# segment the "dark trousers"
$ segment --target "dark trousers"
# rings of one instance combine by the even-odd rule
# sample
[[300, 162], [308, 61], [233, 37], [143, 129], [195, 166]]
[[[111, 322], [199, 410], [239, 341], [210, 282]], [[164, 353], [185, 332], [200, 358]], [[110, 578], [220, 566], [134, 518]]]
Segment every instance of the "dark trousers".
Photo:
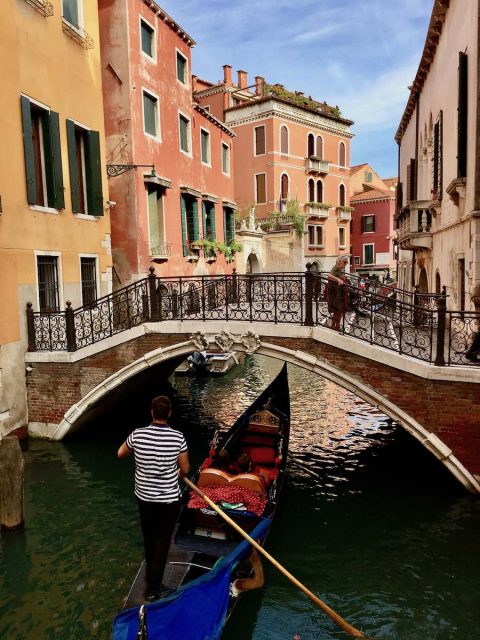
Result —
[[167, 503], [143, 501], [137, 498], [140, 520], [144, 543], [146, 566], [146, 575], [147, 589], [156, 591], [161, 585], [172, 535], [180, 510], [180, 501]]

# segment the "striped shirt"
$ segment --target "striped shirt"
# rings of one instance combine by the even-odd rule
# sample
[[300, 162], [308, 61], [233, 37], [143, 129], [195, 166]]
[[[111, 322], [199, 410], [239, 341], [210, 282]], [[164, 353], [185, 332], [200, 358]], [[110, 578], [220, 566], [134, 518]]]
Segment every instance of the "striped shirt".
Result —
[[166, 424], [153, 424], [134, 430], [128, 437], [126, 441], [127, 446], [134, 451], [135, 467], [135, 494], [139, 499], [149, 502], [172, 502], [179, 499], [180, 493], [178, 478], [178, 460], [179, 454], [187, 451], [187, 446], [183, 434]]

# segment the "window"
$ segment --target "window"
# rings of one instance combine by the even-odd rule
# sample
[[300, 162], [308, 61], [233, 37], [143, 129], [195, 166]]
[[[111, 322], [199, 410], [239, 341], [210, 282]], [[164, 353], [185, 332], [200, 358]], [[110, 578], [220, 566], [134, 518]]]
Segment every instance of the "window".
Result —
[[159, 138], [159, 111], [158, 100], [154, 95], [149, 93], [150, 92], [143, 91], [143, 104], [144, 126], [144, 132], [152, 137]]
[[354, 264], [355, 266], [359, 266], [360, 264], [360, 256], [354, 256]]
[[288, 198], [289, 186], [289, 179], [287, 174], [282, 174], [281, 179], [281, 199], [283, 200], [287, 200]]
[[191, 151], [190, 125], [190, 121], [185, 115], [179, 114], [179, 133], [180, 141], [179, 139], [180, 146], [180, 150], [190, 155]]
[[59, 293], [58, 270], [58, 256], [45, 255], [43, 256], [37, 256], [37, 272], [39, 303], [39, 310], [45, 312], [54, 312], [59, 311]]
[[315, 184], [313, 179], [309, 179], [308, 184], [308, 201], [310, 202], [314, 202], [315, 200]]
[[339, 144], [339, 166], [341, 167], [345, 167], [346, 165], [346, 150], [345, 143], [341, 141]]
[[317, 183], [317, 202], [322, 203], [323, 201], [323, 184], [321, 180], [318, 180]]
[[216, 237], [215, 220], [215, 206], [213, 202], [207, 201], [203, 201], [202, 205], [203, 221], [203, 238], [214, 241]]
[[266, 203], [266, 173], [255, 174], [255, 200], [256, 204], [262, 204]]
[[224, 238], [227, 245], [231, 244], [234, 239], [235, 224], [234, 217], [234, 210], [229, 207], [223, 207], [224, 217]]
[[189, 247], [191, 243], [199, 239], [198, 212], [198, 202], [196, 198], [183, 194], [181, 196], [181, 212], [182, 234], [182, 238], [183, 252], [184, 256], [188, 256], [190, 252]]
[[342, 183], [339, 187], [339, 192], [338, 203], [341, 207], [345, 206], [346, 195], [345, 188], [345, 187]]
[[155, 57], [155, 29], [142, 19], [140, 20], [141, 42], [141, 51], [154, 60]]
[[222, 172], [227, 175], [230, 175], [230, 146], [222, 141]]
[[77, 29], [81, 26], [80, 22], [81, 14], [81, 0], [62, 0], [63, 18], [73, 26], [77, 28]]
[[97, 297], [97, 261], [95, 257], [81, 257], [80, 261], [82, 300], [82, 305], [87, 305], [93, 303]]
[[309, 247], [323, 247], [324, 242], [323, 241], [323, 225], [308, 225], [308, 243]]
[[364, 173], [364, 182], [367, 183], [371, 183], [373, 180], [373, 176], [372, 172], [366, 171]]
[[280, 130], [280, 138], [281, 154], [284, 155], [288, 155], [289, 153], [289, 134], [288, 130], [286, 126], [282, 126]]
[[439, 115], [434, 127], [434, 144], [433, 167], [433, 191], [436, 198], [440, 200], [442, 196], [443, 157], [443, 111], [440, 111]]
[[166, 255], [167, 251], [165, 235], [164, 212], [163, 207], [163, 189], [153, 184], [147, 184], [147, 191], [148, 214], [149, 228], [149, 238], [150, 256]]
[[307, 141], [307, 157], [314, 157], [315, 155], [315, 139], [314, 135], [310, 133], [308, 136]]
[[187, 59], [177, 50], [176, 60], [177, 68], [177, 78], [182, 84], [187, 85]]
[[317, 136], [317, 156], [320, 160], [323, 159], [323, 139], [321, 136]]
[[103, 212], [102, 171], [101, 165], [99, 132], [88, 130], [71, 120], [66, 120], [69, 166], [71, 202], [74, 213], [102, 216]]
[[201, 129], [201, 159], [202, 163], [210, 165], [210, 134], [206, 129]]
[[23, 132], [27, 198], [28, 204], [33, 205], [61, 209], [65, 208], [59, 122], [59, 117], [57, 113], [41, 107], [32, 102], [25, 96], [21, 96], [21, 105]]
[[266, 153], [265, 134], [265, 126], [259, 126], [254, 128], [255, 150], [255, 155], [262, 155]]
[[346, 245], [346, 227], [340, 227], [338, 228], [339, 238], [339, 248], [344, 248]]
[[458, 85], [457, 134], [457, 177], [467, 177], [467, 158], [468, 124], [468, 55], [459, 51]]
[[362, 228], [362, 233], [368, 233], [375, 232], [375, 215], [365, 215], [363, 216], [362, 217], [362, 223], [361, 230]]
[[363, 247], [364, 252], [363, 261], [364, 265], [370, 265], [374, 264], [374, 245], [372, 244], [367, 244], [363, 245]]

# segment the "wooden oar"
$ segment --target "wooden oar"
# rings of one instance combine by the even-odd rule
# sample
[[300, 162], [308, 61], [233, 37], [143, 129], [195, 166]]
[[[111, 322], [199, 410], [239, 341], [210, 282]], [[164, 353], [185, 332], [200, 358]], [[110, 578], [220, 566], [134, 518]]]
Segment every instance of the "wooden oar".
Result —
[[352, 626], [298, 580], [259, 544], [252, 538], [233, 520], [209, 498], [195, 485], [186, 477], [183, 477], [184, 482], [193, 490], [217, 513], [227, 522], [244, 538], [293, 583], [300, 589], [344, 631], [357, 638], [367, 638], [362, 632]]

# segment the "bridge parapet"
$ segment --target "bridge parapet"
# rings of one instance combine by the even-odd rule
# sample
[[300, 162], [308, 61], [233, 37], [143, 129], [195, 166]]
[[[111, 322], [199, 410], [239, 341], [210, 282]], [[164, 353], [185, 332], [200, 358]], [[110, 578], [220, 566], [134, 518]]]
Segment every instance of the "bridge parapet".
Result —
[[[328, 299], [329, 282], [327, 273], [313, 273], [308, 264], [306, 273], [238, 274], [219, 276], [198, 276], [158, 279], [152, 267], [148, 277], [84, 306], [73, 310], [69, 302], [65, 311], [34, 312], [30, 302], [27, 306], [28, 351], [76, 351], [146, 323], [176, 320], [261, 322], [288, 325], [332, 327]], [[345, 303], [348, 310], [342, 318], [340, 333], [394, 352], [440, 366], [457, 365], [471, 366], [465, 355], [479, 327], [478, 316], [473, 312], [447, 311], [445, 290], [439, 295], [404, 291], [395, 287], [395, 283], [364, 285], [361, 279], [348, 274], [344, 288]]]

